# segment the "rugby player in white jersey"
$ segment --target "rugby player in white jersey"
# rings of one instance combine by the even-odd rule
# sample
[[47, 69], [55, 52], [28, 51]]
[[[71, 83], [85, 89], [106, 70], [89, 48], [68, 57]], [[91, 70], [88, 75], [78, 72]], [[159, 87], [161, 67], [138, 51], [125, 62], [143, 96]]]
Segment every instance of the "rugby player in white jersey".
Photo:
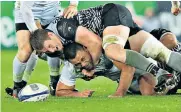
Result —
[[[16, 97], [18, 92], [21, 88], [25, 86], [36, 64], [37, 57], [33, 51], [33, 50], [29, 42], [30, 37], [30, 33], [38, 29], [35, 21], [37, 20], [41, 23], [38, 26], [44, 28], [52, 21], [57, 17], [60, 16], [60, 6], [59, 1], [16, 1], [15, 4], [15, 20], [16, 32], [18, 48], [18, 51], [14, 59], [13, 64], [13, 77], [14, 85], [13, 90], [10, 88], [6, 88], [6, 91], [8, 94]], [[50, 72], [51, 86], [55, 86], [52, 88], [55, 89], [57, 80], [59, 79], [59, 58], [48, 58], [48, 63], [50, 67]], [[77, 8], [78, 2], [76, 1], [70, 1], [70, 5], [65, 9], [63, 15], [65, 18], [69, 18], [76, 14], [77, 14]]]

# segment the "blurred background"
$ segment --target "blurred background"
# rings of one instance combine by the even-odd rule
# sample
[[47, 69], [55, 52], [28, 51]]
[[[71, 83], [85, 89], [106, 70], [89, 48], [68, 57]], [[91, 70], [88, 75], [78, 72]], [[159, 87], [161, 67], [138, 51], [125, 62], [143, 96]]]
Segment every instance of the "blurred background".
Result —
[[[101, 1], [80, 1], [79, 4], [78, 8], [79, 10], [100, 5], [104, 5], [103, 4], [112, 2], [124, 5], [125, 6], [130, 10], [136, 23], [145, 30], [147, 31], [151, 31], [152, 29], [159, 28], [164, 28], [172, 31], [177, 37], [180, 42], [181, 40], [181, 14], [177, 16], [172, 15], [170, 11], [171, 6], [171, 2], [169, 1], [133, 1], [135, 2], [127, 1]], [[17, 49], [15, 34], [14, 15], [14, 2], [8, 1], [4, 1], [2, 2], [1, 3], [1, 15], [0, 20], [1, 26], [1, 32], [2, 34], [0, 38], [1, 38], [1, 46], [2, 50], [7, 49]], [[68, 6], [69, 2], [68, 1], [64, 1], [60, 4], [63, 8]], [[59, 9], [62, 10], [64, 9]]]

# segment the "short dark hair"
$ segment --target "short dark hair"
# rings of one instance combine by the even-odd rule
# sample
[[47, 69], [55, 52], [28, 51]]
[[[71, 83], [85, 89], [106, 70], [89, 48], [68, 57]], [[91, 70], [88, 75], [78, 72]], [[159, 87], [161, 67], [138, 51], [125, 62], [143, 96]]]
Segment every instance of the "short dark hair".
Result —
[[84, 50], [83, 46], [81, 44], [77, 43], [73, 42], [75, 43], [70, 43], [64, 46], [63, 52], [64, 54], [64, 58], [67, 60], [74, 59], [76, 57], [77, 51], [82, 50]]
[[39, 29], [35, 30], [35, 31], [31, 33], [30, 38], [30, 43], [33, 48], [33, 49], [38, 50], [42, 50], [43, 49], [43, 45], [45, 40], [49, 40], [50, 38], [48, 36], [48, 31], [47, 31], [43, 29]]

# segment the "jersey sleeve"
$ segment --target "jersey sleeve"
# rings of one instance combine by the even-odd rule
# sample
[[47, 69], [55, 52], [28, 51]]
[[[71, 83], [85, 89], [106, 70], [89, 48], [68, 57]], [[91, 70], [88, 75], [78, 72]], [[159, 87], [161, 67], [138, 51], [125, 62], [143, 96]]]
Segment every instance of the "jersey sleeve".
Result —
[[68, 40], [75, 41], [76, 33], [77, 29], [79, 25], [78, 22], [75, 17], [73, 18], [68, 19], [64, 18], [61, 18], [57, 23], [57, 30], [59, 35], [66, 40]]
[[32, 10], [31, 9], [34, 3], [33, 1], [21, 1], [20, 5], [21, 3], [20, 7], [20, 11], [22, 14], [23, 19], [30, 32], [32, 32], [37, 29], [38, 29], [34, 20], [34, 16]]
[[68, 86], [74, 86], [76, 81], [76, 76], [74, 72], [74, 69], [73, 65], [69, 63], [65, 63], [64, 67], [63, 67], [59, 81], [60, 82]]

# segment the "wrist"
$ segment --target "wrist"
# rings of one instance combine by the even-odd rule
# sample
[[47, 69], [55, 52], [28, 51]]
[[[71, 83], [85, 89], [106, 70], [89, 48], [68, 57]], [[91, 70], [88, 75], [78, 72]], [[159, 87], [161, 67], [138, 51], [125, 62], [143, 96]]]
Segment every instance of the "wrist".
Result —
[[122, 89], [117, 89], [115, 93], [116, 95], [123, 96], [125, 95], [127, 91]]

